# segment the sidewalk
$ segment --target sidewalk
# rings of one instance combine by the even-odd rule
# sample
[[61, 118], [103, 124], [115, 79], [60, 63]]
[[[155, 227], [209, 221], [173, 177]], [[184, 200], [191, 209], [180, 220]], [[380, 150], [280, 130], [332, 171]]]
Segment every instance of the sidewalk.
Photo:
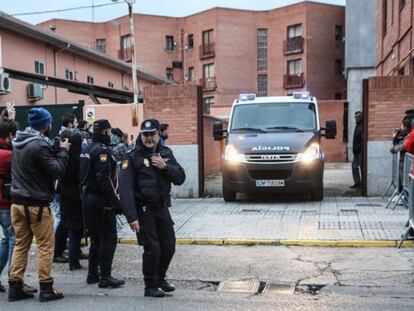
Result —
[[[329, 197], [320, 202], [301, 201], [287, 202], [268, 201], [263, 200], [259, 202], [245, 201], [240, 201], [233, 203], [226, 203], [220, 198], [192, 199], [177, 199], [172, 202], [173, 207], [170, 209], [175, 225], [177, 240], [178, 244], [249, 244], [302, 245], [325, 246], [395, 246], [401, 235], [408, 217], [408, 210], [399, 205], [394, 211], [384, 208], [386, 201], [381, 198], [349, 197]], [[126, 224], [118, 235], [121, 243], [136, 243], [136, 238]], [[405, 245], [413, 245], [406, 242]]]

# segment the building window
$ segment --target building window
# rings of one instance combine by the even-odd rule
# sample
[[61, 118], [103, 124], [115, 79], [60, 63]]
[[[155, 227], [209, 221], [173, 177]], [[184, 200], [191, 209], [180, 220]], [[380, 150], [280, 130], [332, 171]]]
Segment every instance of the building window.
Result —
[[169, 51], [173, 51], [174, 49], [174, 37], [172, 36], [166, 36], [165, 39], [165, 49]]
[[203, 65], [203, 77], [204, 79], [213, 78], [214, 76], [214, 63], [210, 63], [210, 64]]
[[108, 84], [107, 84], [109, 88], [113, 88], [114, 87], [114, 83], [113, 85], [112, 81], [108, 81]]
[[262, 75], [258, 75], [257, 83], [258, 85], [258, 90], [257, 95], [260, 96], [267, 96], [268, 88], [268, 76], [264, 74], [260, 74]]
[[342, 41], [343, 37], [343, 29], [342, 25], [336, 25], [335, 28], [335, 40], [338, 41]]
[[266, 71], [268, 68], [268, 34], [267, 29], [258, 29], [257, 32], [257, 70], [262, 71]]
[[131, 46], [131, 39], [130, 35], [126, 35], [121, 37], [121, 50], [126, 50], [130, 48]]
[[195, 80], [194, 71], [194, 67], [189, 67], [188, 70], [188, 81], [193, 81]]
[[44, 62], [36, 60], [35, 59], [34, 66], [36, 75], [37, 74], [44, 75], [45, 73], [45, 67]]
[[334, 96], [335, 100], [341, 100], [342, 98], [342, 94], [340, 93], [335, 93]]
[[87, 78], [87, 83], [90, 84], [94, 84], [94, 77], [90, 75], [88, 75]]
[[189, 34], [187, 40], [187, 48], [189, 49], [193, 49], [194, 45], [194, 36], [193, 34]]
[[287, 36], [288, 34], [288, 39], [300, 37], [302, 36], [302, 29], [301, 24], [296, 24], [298, 25], [288, 26]]
[[383, 38], [386, 35], [387, 31], [387, 10], [388, 2], [387, 0], [383, 0], [382, 5], [382, 30]]
[[207, 114], [211, 113], [210, 112], [210, 109], [211, 105], [214, 105], [214, 96], [210, 96], [208, 97], [204, 97], [203, 102], [204, 103], [203, 108], [203, 112]]
[[203, 46], [207, 46], [213, 43], [214, 43], [214, 32], [211, 28], [211, 30], [203, 31], [202, 36], [202, 42]]
[[65, 79], [70, 80], [74, 80], [74, 72], [71, 70], [67, 68], [65, 70]]
[[302, 75], [302, 61], [299, 59], [297, 60], [288, 61], [288, 76]]
[[96, 39], [96, 50], [100, 51], [98, 52], [106, 53], [106, 39]]
[[166, 68], [166, 78], [169, 80], [173, 81], [173, 68]]
[[335, 62], [335, 74], [338, 75], [342, 75], [343, 73], [344, 68], [343, 67], [343, 61], [341, 60], [336, 59]]
[[398, 75], [404, 75], [405, 73], [405, 68], [403, 67], [404, 68], [400, 68], [398, 71]]

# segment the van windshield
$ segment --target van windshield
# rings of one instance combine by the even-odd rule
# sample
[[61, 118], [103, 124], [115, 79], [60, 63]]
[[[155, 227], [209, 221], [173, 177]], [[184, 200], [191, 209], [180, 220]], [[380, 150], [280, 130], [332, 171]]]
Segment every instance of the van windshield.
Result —
[[316, 131], [317, 127], [316, 114], [316, 109], [314, 103], [258, 103], [256, 104], [251, 104], [239, 105], [235, 107], [232, 116], [231, 131], [250, 131], [254, 128], [256, 132], [262, 131], [270, 132], [279, 131]]

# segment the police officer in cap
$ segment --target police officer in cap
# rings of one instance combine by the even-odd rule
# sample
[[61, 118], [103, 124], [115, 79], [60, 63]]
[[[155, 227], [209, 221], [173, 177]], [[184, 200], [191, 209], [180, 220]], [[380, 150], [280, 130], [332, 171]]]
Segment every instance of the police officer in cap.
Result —
[[122, 280], [111, 277], [111, 268], [117, 242], [116, 219], [116, 215], [120, 210], [120, 203], [117, 193], [117, 178], [116, 161], [113, 156], [109, 147], [111, 142], [111, 126], [108, 120], [103, 119], [93, 122], [93, 128], [92, 143], [88, 144], [82, 149], [81, 156], [80, 177], [87, 227], [89, 232], [91, 243], [90, 249], [87, 282], [89, 284], [99, 283], [99, 288], [116, 288], [126, 283]]
[[160, 144], [159, 122], [154, 119], [148, 119], [141, 124], [141, 134], [136, 148], [125, 155], [121, 163], [120, 176], [120, 197], [124, 213], [132, 230], [137, 233], [138, 244], [144, 246], [143, 261], [143, 271], [145, 286], [145, 296], [156, 297], [164, 297], [165, 293], [174, 291], [175, 287], [166, 281], [166, 273], [175, 251], [175, 236], [172, 219], [168, 209], [171, 205], [170, 196], [171, 184], [180, 185], [185, 182], [185, 173], [174, 157], [171, 149]]

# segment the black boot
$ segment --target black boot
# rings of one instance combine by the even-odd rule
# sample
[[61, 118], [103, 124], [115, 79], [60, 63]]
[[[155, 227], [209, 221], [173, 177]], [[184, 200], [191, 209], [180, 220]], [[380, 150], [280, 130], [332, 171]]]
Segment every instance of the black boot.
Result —
[[39, 300], [40, 302], [44, 302], [56, 300], [64, 298], [63, 294], [59, 292], [53, 288], [53, 281], [49, 282], [40, 282], [40, 289]]
[[165, 292], [171, 292], [175, 291], [175, 286], [168, 282], [164, 279], [159, 282], [159, 287]]
[[5, 287], [1, 284], [1, 281], [0, 284], [0, 292], [6, 292], [6, 291]]
[[23, 284], [23, 289], [25, 292], [34, 294], [38, 292], [39, 291], [35, 288], [28, 285], [24, 283]]
[[86, 279], [87, 284], [94, 284], [99, 282], [100, 280], [100, 275], [98, 271], [98, 267], [89, 263], [88, 270], [87, 281]]
[[165, 294], [161, 289], [156, 287], [151, 287], [153, 288], [145, 288], [144, 296], [148, 297], [161, 298], [165, 296]]
[[103, 277], [99, 282], [99, 288], [116, 288], [121, 286], [125, 284], [125, 281], [123, 280], [114, 278], [109, 276], [110, 277]]
[[28, 293], [23, 290], [23, 281], [9, 281], [9, 290], [8, 301], [12, 302], [27, 299], [34, 298], [34, 296], [32, 293]]

